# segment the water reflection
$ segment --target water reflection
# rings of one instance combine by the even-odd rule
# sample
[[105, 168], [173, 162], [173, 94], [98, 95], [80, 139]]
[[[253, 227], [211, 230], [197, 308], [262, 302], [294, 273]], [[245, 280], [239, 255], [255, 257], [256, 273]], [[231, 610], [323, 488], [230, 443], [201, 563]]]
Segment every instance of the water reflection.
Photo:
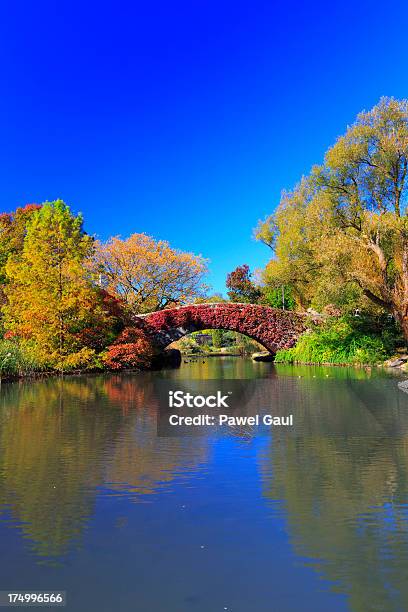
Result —
[[[21, 583], [37, 575], [38, 563], [47, 561], [47, 570], [57, 559], [65, 569], [58, 576], [76, 592], [88, 565], [107, 589], [98, 599], [98, 610], [113, 610], [112, 601], [105, 601], [125, 571], [122, 559], [127, 559], [126, 568], [138, 567], [147, 586], [138, 585], [141, 609], [162, 610], [170, 597], [173, 608], [184, 612], [193, 601], [197, 610], [222, 609], [232, 598], [235, 611], [266, 612], [282, 587], [279, 611], [303, 609], [305, 595], [312, 610], [406, 610], [408, 601], [408, 396], [397, 389], [396, 381], [379, 371], [288, 367], [230, 359], [208, 359], [174, 371], [142, 375], [119, 375], [56, 379], [2, 386], [0, 396], [0, 535], [19, 531], [31, 556], [9, 549], [3, 566], [25, 564]], [[236, 426], [199, 436], [157, 437], [158, 381], [176, 381], [179, 388], [199, 387], [203, 379], [245, 379], [242, 412], [249, 415], [259, 413], [294, 414], [295, 428], [288, 430]], [[121, 583], [121, 595], [128, 600], [122, 610], [133, 610], [134, 587], [130, 573]], [[191, 545], [194, 540], [199, 555], [202, 541], [210, 541], [215, 554], [197, 559]], [[107, 546], [111, 566], [85, 535], [91, 530], [96, 541]], [[157, 592], [157, 607], [149, 607], [149, 599], [159, 580], [164, 598]], [[186, 583], [172, 574], [181, 566], [190, 576]], [[74, 612], [91, 609], [89, 603], [73, 607]], [[323, 590], [331, 590], [329, 599], [321, 600]], [[299, 584], [299, 596], [293, 594], [293, 583]], [[244, 571], [247, 582], [235, 580]], [[8, 580], [17, 574], [10, 569]], [[318, 575], [321, 586], [313, 584]], [[306, 573], [298, 574], [300, 564]]]
[[[305, 558], [321, 577], [331, 582], [333, 591], [346, 594], [350, 599], [350, 609], [359, 612], [371, 611], [406, 610], [408, 605], [408, 586], [406, 579], [408, 564], [408, 439], [407, 433], [408, 403], [402, 395], [395, 391], [395, 386], [373, 379], [369, 384], [358, 384], [352, 381], [347, 385], [337, 387], [327, 394], [330, 386], [318, 381], [302, 395], [307, 404], [314, 398], [315, 410], [302, 410], [304, 431], [302, 436], [281, 436], [278, 443], [271, 441], [260, 460], [264, 496], [274, 504], [279, 500], [284, 508], [289, 536], [298, 558]], [[366, 418], [359, 422], [362, 413]]]
[[205, 459], [205, 449], [184, 439], [161, 441], [156, 436], [156, 400], [151, 397], [153, 382], [132, 377], [109, 376], [111, 377], [72, 378], [3, 386], [1, 391], [0, 428], [0, 512], [11, 515], [13, 521], [30, 540], [34, 551], [40, 556], [55, 557], [62, 555], [77, 541], [93, 512], [97, 488], [104, 484], [111, 492], [147, 495], [170, 481], [180, 472], [187, 471]]

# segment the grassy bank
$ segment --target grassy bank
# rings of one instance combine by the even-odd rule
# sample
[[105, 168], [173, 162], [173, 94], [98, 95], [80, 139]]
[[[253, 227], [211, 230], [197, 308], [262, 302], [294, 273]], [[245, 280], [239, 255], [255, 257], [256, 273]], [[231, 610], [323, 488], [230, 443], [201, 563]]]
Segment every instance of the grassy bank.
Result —
[[42, 372], [42, 370], [36, 361], [26, 353], [14, 342], [7, 340], [0, 340], [0, 379], [12, 379], [27, 376], [31, 376]]
[[[34, 378], [52, 376], [57, 376], [62, 374], [61, 370], [46, 367], [38, 362], [32, 354], [14, 341], [4, 339], [0, 341], [0, 381], [13, 381], [24, 378]], [[64, 370], [63, 374], [78, 374], [91, 372], [102, 371], [102, 368], [93, 367], [89, 368], [84, 368], [72, 367], [72, 368]]]
[[278, 351], [275, 361], [281, 363], [331, 364], [336, 365], [372, 365], [381, 363], [395, 353], [396, 347], [401, 340], [399, 332], [393, 323], [386, 320], [379, 321], [362, 317], [358, 319], [350, 317], [344, 317], [339, 319], [329, 319], [323, 324], [307, 332], [300, 337], [295, 347]]

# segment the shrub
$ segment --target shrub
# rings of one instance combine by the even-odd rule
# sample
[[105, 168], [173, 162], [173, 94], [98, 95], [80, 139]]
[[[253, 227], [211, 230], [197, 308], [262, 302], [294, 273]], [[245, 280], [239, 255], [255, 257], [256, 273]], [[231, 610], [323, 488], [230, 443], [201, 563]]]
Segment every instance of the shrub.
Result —
[[356, 365], [367, 364], [373, 364], [383, 361], [390, 353], [389, 343], [380, 334], [368, 333], [353, 326], [348, 318], [329, 320], [323, 325], [303, 334], [299, 339], [295, 347], [278, 351], [275, 360], [277, 362], [290, 363], [297, 362], [323, 364], [328, 363], [341, 365], [346, 364]]
[[136, 368], [141, 369], [149, 367], [153, 358], [155, 351], [150, 340], [142, 330], [134, 327], [126, 327], [123, 331], [112, 345], [110, 345], [104, 358], [104, 362], [107, 367], [113, 370], [129, 368]]
[[15, 342], [11, 340], [6, 339], [4, 340], [0, 340], [0, 377], [20, 376], [42, 370], [37, 360]]
[[64, 359], [60, 367], [62, 367], [65, 371], [87, 369], [92, 368], [97, 366], [96, 355], [95, 351], [91, 348], [87, 347], [83, 347], [80, 351], [67, 355]]

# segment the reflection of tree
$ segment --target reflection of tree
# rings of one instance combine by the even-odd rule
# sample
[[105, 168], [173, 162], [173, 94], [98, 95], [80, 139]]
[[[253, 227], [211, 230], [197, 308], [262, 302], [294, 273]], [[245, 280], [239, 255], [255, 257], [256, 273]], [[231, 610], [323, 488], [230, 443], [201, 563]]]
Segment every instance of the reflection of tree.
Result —
[[140, 495], [156, 489], [162, 481], [174, 479], [174, 473], [187, 468], [193, 462], [202, 458], [202, 452], [190, 449], [183, 453], [183, 444], [158, 439], [156, 433], [156, 410], [148, 377], [99, 377], [55, 379], [33, 383], [7, 385], [2, 388], [0, 412], [0, 505], [8, 509], [24, 535], [32, 541], [35, 552], [41, 556], [56, 556], [66, 553], [73, 542], [79, 538], [86, 523], [92, 515], [96, 488], [107, 481], [124, 492], [139, 490]]
[[[271, 367], [271, 363], [253, 362], [249, 359], [221, 357], [213, 357], [205, 355], [200, 355], [193, 358], [189, 357], [188, 375], [190, 379], [198, 379], [202, 380], [213, 379], [255, 379], [274, 375], [274, 371]], [[163, 377], [167, 376], [173, 380], [179, 378], [183, 380], [186, 378], [186, 371], [181, 367], [178, 371], [170, 371], [162, 373]]]
[[205, 457], [202, 448], [196, 439], [184, 438], [158, 438], [157, 427], [158, 394], [160, 390], [154, 384], [154, 379], [148, 374], [144, 377], [143, 384], [136, 384], [134, 376], [124, 374], [107, 377], [105, 384], [105, 389], [110, 401], [117, 403], [128, 418], [128, 423], [121, 433], [120, 440], [113, 448], [106, 467], [106, 480], [113, 490], [136, 495], [153, 493], [160, 486], [173, 480], [175, 471], [179, 472], [183, 464], [185, 470], [189, 470]]
[[146, 374], [142, 382], [132, 374], [118, 374], [116, 375], [111, 375], [105, 378], [103, 384], [103, 390], [110, 403], [119, 408], [124, 416], [133, 411], [142, 409], [144, 407], [151, 408], [150, 412], [154, 417], [156, 408], [155, 399], [153, 395], [153, 388], [152, 381], [147, 378], [150, 375]]
[[57, 555], [66, 551], [70, 542], [78, 537], [86, 520], [92, 512], [94, 486], [101, 481], [102, 473], [100, 459], [111, 437], [115, 435], [120, 425], [120, 413], [113, 411], [95, 410], [103, 390], [94, 378], [90, 387], [83, 381], [70, 379], [46, 381], [33, 384], [10, 385], [2, 389], [1, 470], [3, 477], [0, 493], [1, 503], [9, 506], [13, 515], [21, 524], [21, 528], [26, 536], [33, 540], [36, 552], [41, 555]]
[[205, 449], [202, 442], [196, 438], [187, 437], [179, 438], [163, 438], [157, 437], [157, 423], [145, 414], [134, 416], [130, 430], [122, 438], [119, 444], [116, 444], [111, 457], [107, 464], [106, 479], [112, 489], [128, 495], [130, 493], [135, 500], [141, 495], [152, 494], [164, 485], [174, 480], [175, 473], [188, 472], [197, 467], [198, 463], [205, 460]]
[[[330, 433], [330, 417], [323, 417], [322, 385], [317, 383], [312, 392], [304, 393], [299, 382], [297, 406], [307, 406], [314, 395], [316, 403], [313, 410], [303, 410], [304, 433], [303, 437], [279, 436], [279, 442], [270, 447], [262, 458], [261, 467], [265, 496], [272, 500], [282, 500], [286, 511], [290, 535], [298, 555], [309, 557], [318, 572], [335, 584], [335, 590], [350, 595], [350, 609], [360, 612], [371, 610], [406, 610], [408, 602], [408, 585], [406, 581], [408, 562], [408, 513], [406, 505], [408, 494], [408, 436], [396, 437], [378, 435], [378, 428], [384, 424], [372, 417], [375, 407], [370, 411], [365, 402], [365, 397], [371, 397], [370, 387], [359, 386], [357, 396], [353, 386], [340, 385], [326, 405], [334, 415], [334, 432]], [[360, 421], [367, 429], [355, 429], [353, 434], [348, 433], [349, 408], [360, 414], [367, 408], [366, 416]], [[388, 403], [382, 402], [383, 411], [395, 411], [400, 396], [388, 394]]]

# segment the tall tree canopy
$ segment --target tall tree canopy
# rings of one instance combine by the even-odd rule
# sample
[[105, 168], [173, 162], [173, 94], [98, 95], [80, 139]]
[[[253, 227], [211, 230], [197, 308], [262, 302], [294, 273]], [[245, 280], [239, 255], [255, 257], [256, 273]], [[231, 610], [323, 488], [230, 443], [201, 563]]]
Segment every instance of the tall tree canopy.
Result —
[[9, 257], [5, 268], [8, 280], [6, 288], [7, 303], [3, 308], [5, 329], [12, 335], [18, 337], [44, 366], [62, 369], [84, 365], [88, 365], [93, 353], [91, 348], [84, 346], [81, 336], [84, 329], [97, 326], [98, 319], [105, 316], [100, 304], [96, 288], [91, 284], [85, 265], [93, 251], [93, 240], [82, 231], [82, 217], [73, 215], [65, 203], [59, 200], [46, 203], [34, 214], [28, 224], [22, 251]]
[[41, 208], [41, 205], [35, 204], [27, 204], [26, 206], [17, 208], [13, 213], [0, 213], [0, 285], [4, 284], [7, 280], [5, 268], [9, 255], [18, 253], [22, 251], [28, 223], [35, 212]]
[[133, 234], [125, 240], [115, 236], [105, 243], [98, 243], [96, 247], [95, 262], [95, 270], [105, 285], [108, 292], [124, 300], [131, 310], [136, 313], [154, 311], [189, 302], [202, 295], [205, 288], [203, 277], [207, 271], [206, 262], [202, 257], [172, 249], [166, 241], [157, 241], [143, 234]]
[[292, 192], [284, 194], [276, 213], [258, 226], [257, 233], [259, 239], [266, 239], [273, 246], [275, 257], [266, 268], [265, 281], [272, 283], [284, 282], [294, 287], [299, 303], [304, 306], [311, 303], [330, 301], [353, 300], [364, 297], [374, 305], [393, 314], [408, 339], [408, 224], [407, 209], [408, 121], [408, 101], [383, 98], [371, 111], [361, 113], [356, 121], [326, 154], [323, 165], [313, 168], [311, 175], [303, 179]]

